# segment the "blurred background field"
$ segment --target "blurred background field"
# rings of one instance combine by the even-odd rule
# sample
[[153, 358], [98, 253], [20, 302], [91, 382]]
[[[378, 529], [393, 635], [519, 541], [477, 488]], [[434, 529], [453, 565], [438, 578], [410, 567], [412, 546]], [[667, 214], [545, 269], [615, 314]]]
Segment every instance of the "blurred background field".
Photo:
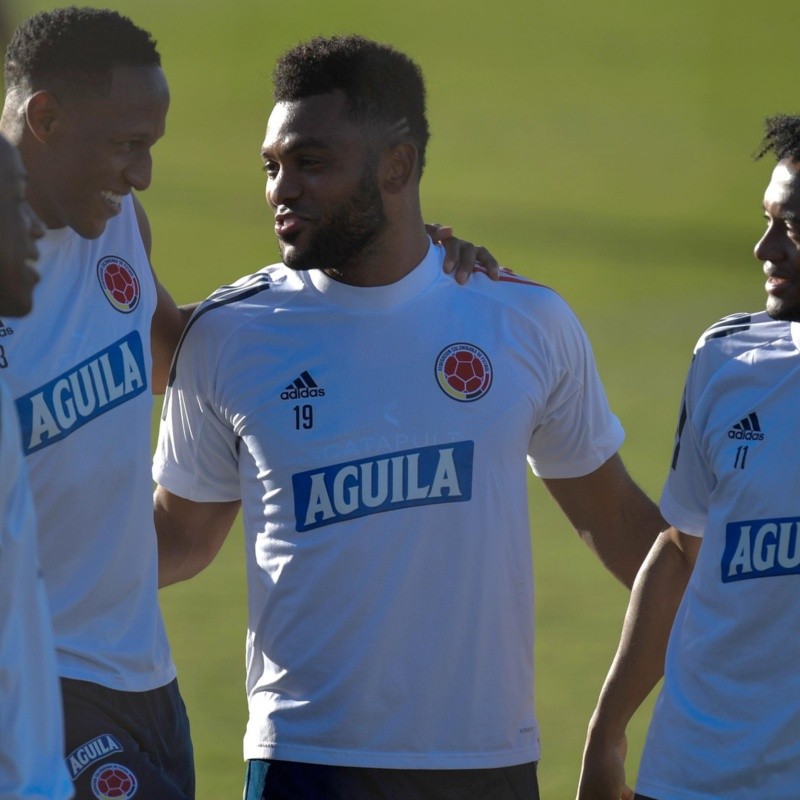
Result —
[[[488, 246], [505, 265], [561, 291], [588, 329], [612, 403], [629, 433], [622, 453], [632, 473], [651, 494], [658, 495], [669, 459], [682, 382], [693, 344], [703, 328], [726, 313], [763, 307], [763, 279], [751, 250], [762, 229], [760, 201], [772, 165], [750, 161], [766, 114], [800, 111], [793, 61], [800, 7], [787, 4], [770, 12], [737, 0], [534, 0], [369, 2], [364, 0], [274, 2], [270, 0], [122, 0], [108, 3], [151, 31], [158, 41], [173, 97], [167, 135], [155, 150], [155, 180], [143, 199], [154, 230], [154, 265], [179, 302], [197, 300], [221, 284], [277, 259], [271, 224], [265, 209], [259, 149], [270, 106], [270, 72], [275, 57], [290, 45], [317, 33], [357, 32], [395, 44], [418, 60], [427, 77], [432, 138], [423, 190], [426, 220], [452, 223], [461, 235]], [[586, 722], [617, 641], [627, 595], [590, 557], [533, 477], [530, 492], [537, 589], [537, 694], [543, 741], [540, 781], [543, 799], [573, 796]], [[236, 529], [212, 568], [192, 582], [164, 591], [161, 598], [194, 730], [200, 800], [240, 797], [243, 771], [245, 590], [241, 533]], [[646, 709], [630, 729], [629, 773], [634, 776], [647, 719]], [[11, 22], [58, 4], [16, 1], [6, 4]]]

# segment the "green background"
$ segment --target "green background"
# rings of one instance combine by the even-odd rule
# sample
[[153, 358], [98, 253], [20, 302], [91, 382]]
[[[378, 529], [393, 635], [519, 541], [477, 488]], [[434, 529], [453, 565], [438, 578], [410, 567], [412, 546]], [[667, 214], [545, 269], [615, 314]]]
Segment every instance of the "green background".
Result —
[[[142, 199], [153, 223], [155, 268], [180, 303], [199, 299], [221, 284], [276, 260], [277, 249], [264, 202], [259, 150], [270, 103], [270, 75], [275, 56], [297, 41], [318, 33], [357, 32], [392, 43], [416, 58], [427, 77], [432, 138], [422, 192], [426, 220], [452, 223], [461, 235], [488, 246], [504, 265], [560, 290], [589, 331], [610, 398], [629, 435], [622, 453], [631, 471], [648, 492], [657, 496], [668, 465], [684, 372], [699, 332], [723, 314], [763, 307], [763, 278], [751, 250], [762, 229], [760, 200], [772, 166], [750, 161], [765, 115], [800, 110], [794, 60], [800, 11], [795, 3], [769, 7], [732, 0], [562, 0], [427, 2], [199, 0], [132, 0], [108, 3], [151, 31], [158, 41], [173, 97], [166, 137], [155, 149], [155, 182]], [[530, 486], [537, 600], [537, 694], [543, 744], [540, 780], [544, 799], [573, 797], [585, 727], [617, 640], [627, 594], [594, 562], [533, 477]], [[162, 592], [162, 602], [193, 727], [200, 800], [240, 797], [243, 771], [245, 591], [241, 532], [237, 527], [214, 564], [197, 579]], [[629, 776], [633, 779], [647, 719], [648, 708], [630, 726]], [[11, 22], [55, 3], [17, 2], [6, 5]]]

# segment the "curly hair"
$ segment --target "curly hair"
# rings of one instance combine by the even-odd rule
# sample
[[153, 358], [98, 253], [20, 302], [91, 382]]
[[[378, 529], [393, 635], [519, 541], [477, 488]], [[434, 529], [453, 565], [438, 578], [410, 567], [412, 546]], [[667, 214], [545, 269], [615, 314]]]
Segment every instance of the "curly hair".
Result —
[[112, 70], [118, 66], [160, 66], [161, 62], [155, 42], [148, 32], [138, 27], [128, 18], [110, 10], [71, 6], [38, 13], [28, 18], [16, 29], [6, 50], [4, 72], [7, 92], [24, 88], [37, 89], [47, 82], [56, 82], [76, 90], [90, 88], [101, 91], [110, 87]]
[[420, 172], [424, 168], [426, 147], [430, 136], [425, 109], [426, 92], [421, 70], [408, 56], [388, 45], [369, 40], [357, 35], [317, 37], [293, 47], [278, 60], [273, 74], [275, 102], [297, 100], [312, 95], [342, 91], [347, 100], [347, 106], [354, 122], [372, 124], [384, 135], [389, 135], [396, 141], [411, 140], [419, 152]]
[[769, 152], [773, 153], [778, 161], [787, 158], [800, 162], [800, 116], [792, 115], [775, 115], [765, 119], [764, 125], [765, 135], [757, 150], [753, 154], [753, 159], [759, 159]]

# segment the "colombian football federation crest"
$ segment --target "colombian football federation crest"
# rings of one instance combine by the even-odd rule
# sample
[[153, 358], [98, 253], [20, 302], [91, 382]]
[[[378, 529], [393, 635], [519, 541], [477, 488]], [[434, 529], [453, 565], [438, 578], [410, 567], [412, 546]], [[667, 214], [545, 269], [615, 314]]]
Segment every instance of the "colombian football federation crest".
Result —
[[128, 800], [134, 796], [138, 787], [138, 782], [133, 772], [125, 766], [119, 764], [109, 763], [98, 768], [92, 777], [91, 786], [93, 794], [100, 800]]
[[435, 362], [435, 375], [439, 386], [449, 397], [461, 402], [472, 402], [484, 396], [490, 389], [493, 375], [491, 363], [486, 355], [480, 348], [468, 343], [461, 342], [449, 345], [440, 352]]
[[108, 256], [98, 261], [97, 272], [100, 285], [107, 299], [115, 309], [123, 313], [131, 313], [138, 305], [141, 293], [139, 280], [134, 270], [124, 259], [114, 256]]

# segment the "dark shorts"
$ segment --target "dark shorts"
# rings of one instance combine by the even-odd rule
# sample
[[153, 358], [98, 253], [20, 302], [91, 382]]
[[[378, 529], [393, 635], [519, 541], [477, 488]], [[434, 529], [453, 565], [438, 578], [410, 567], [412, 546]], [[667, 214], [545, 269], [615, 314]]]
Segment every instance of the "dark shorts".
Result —
[[176, 681], [152, 691], [128, 692], [114, 690], [88, 682], [63, 679], [61, 683], [64, 707], [67, 766], [75, 786], [75, 800], [103, 800], [110, 797], [126, 800], [135, 795], [136, 800], [193, 800], [195, 792], [193, 754], [187, 715]]
[[535, 763], [494, 769], [418, 770], [340, 767], [273, 760], [250, 760], [247, 767], [244, 800], [540, 800]]

